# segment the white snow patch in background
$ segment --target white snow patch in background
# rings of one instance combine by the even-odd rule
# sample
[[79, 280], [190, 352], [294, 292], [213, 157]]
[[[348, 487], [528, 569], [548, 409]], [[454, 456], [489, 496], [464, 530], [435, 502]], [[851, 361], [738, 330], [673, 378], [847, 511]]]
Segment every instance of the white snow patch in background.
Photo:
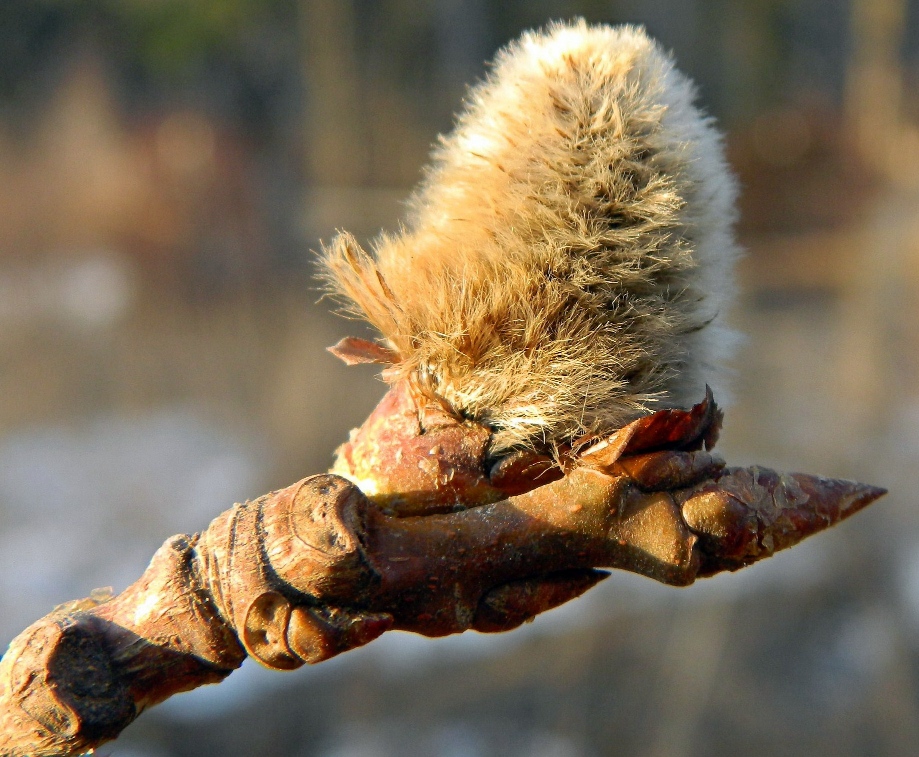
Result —
[[48, 263], [21, 268], [6, 266], [0, 272], [0, 328], [8, 328], [26, 323], [43, 322], [50, 325], [91, 333], [113, 328], [129, 313], [136, 300], [135, 274], [132, 263], [127, 257], [112, 250], [69, 251]]
[[296, 673], [286, 675], [265, 668], [250, 658], [247, 658], [240, 669], [233, 672], [230, 677], [220, 684], [209, 685], [176, 695], [157, 706], [156, 712], [179, 722], [193, 722], [223, 715], [228, 712], [240, 710], [272, 690], [284, 687], [290, 684]]
[[93, 588], [112, 585], [117, 593], [140, 576], [158, 546], [171, 534], [200, 532], [215, 516], [235, 502], [258, 495], [266, 474], [258, 460], [268, 459], [259, 440], [242, 438], [178, 407], [137, 418], [108, 417], [75, 428], [43, 427], [20, 430], [0, 439], [0, 608], [0, 637], [4, 645], [19, 631], [63, 601], [87, 596]]

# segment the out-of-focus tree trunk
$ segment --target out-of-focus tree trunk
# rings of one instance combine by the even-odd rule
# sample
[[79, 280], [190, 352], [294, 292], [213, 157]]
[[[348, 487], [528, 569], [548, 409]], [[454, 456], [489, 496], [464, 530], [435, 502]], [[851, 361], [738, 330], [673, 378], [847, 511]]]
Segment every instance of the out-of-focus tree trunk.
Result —
[[[880, 188], [861, 232], [865, 239], [850, 264], [853, 268], [841, 307], [843, 343], [840, 355], [841, 367], [835, 374], [852, 415], [853, 434], [870, 441], [890, 410], [885, 377], [891, 373], [893, 360], [885, 324], [897, 323], [896, 309], [903, 306], [902, 282], [908, 278], [909, 259], [915, 246], [916, 230], [914, 219], [919, 208], [919, 133], [904, 120], [903, 103], [904, 74], [901, 55], [907, 6], [906, 0], [852, 0], [851, 23], [852, 52], [847, 71], [845, 110], [858, 157], [880, 181]], [[860, 355], [860, 360], [851, 360], [851, 355]]]
[[361, 80], [357, 55], [355, 12], [353, 0], [300, 0], [300, 20], [303, 51], [304, 79], [307, 89], [306, 145], [307, 175], [314, 184], [325, 186], [359, 186], [365, 183], [368, 163], [368, 146], [365, 119], [362, 115]]
[[902, 116], [903, 76], [900, 56], [906, 12], [906, 0], [852, 0], [851, 28], [852, 52], [848, 68], [846, 87], [846, 111], [863, 157], [881, 171], [898, 171], [897, 159], [903, 130]]

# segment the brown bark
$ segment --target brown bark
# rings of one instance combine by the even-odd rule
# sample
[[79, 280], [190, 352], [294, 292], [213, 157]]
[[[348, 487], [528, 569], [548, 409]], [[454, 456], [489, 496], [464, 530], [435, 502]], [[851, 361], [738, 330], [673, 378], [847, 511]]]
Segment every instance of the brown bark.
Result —
[[[380, 471], [373, 500], [343, 477], [321, 474], [226, 511], [201, 535], [173, 537], [162, 546], [141, 579], [115, 598], [70, 603], [35, 623], [15, 639], [0, 663], [0, 753], [7, 755], [76, 755], [113, 738], [144, 709], [178, 692], [224, 679], [250, 654], [269, 667], [287, 671], [365, 644], [392, 627], [435, 637], [468, 630], [507, 631], [543, 611], [578, 596], [606, 576], [599, 567], [626, 569], [672, 585], [688, 585], [701, 576], [748, 565], [846, 517], [881, 495], [884, 490], [853, 483], [758, 469], [730, 469], [703, 448], [713, 443], [721, 417], [710, 398], [691, 412], [666, 412], [635, 422], [606, 439], [549, 457], [532, 453], [490, 462], [477, 428], [413, 410], [405, 394], [384, 401], [388, 424], [372, 418], [341, 452], [354, 466], [374, 461]], [[405, 471], [401, 493], [388, 465], [392, 456]], [[462, 509], [464, 491], [475, 506]]]

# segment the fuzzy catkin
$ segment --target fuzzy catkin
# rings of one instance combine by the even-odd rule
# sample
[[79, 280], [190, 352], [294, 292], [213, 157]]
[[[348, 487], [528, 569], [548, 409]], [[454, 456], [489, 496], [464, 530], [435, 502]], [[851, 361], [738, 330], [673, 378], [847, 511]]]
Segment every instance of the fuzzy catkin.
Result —
[[442, 137], [402, 232], [378, 238], [369, 255], [345, 232], [323, 249], [322, 263], [332, 290], [347, 302], [352, 313], [373, 323], [398, 359], [386, 376], [410, 379], [419, 392], [462, 418], [470, 418], [492, 427], [494, 453], [518, 446], [552, 447], [587, 433], [614, 429], [650, 410], [698, 402], [707, 382], [718, 388], [719, 368], [732, 341], [722, 321], [733, 287], [735, 184], [725, 162], [719, 133], [694, 104], [695, 87], [640, 27], [591, 26], [579, 21], [528, 33], [498, 54], [488, 79], [473, 89], [451, 135]]

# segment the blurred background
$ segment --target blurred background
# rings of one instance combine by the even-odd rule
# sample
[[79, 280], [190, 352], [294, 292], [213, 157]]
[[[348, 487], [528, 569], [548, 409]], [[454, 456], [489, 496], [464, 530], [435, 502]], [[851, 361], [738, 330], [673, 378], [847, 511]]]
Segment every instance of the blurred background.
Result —
[[919, 170], [919, 0], [103, 0], [4, 0], [0, 5], [0, 645], [57, 604], [110, 584], [119, 591], [140, 574], [156, 547], [172, 533], [197, 531], [231, 504], [328, 468], [334, 449], [385, 392], [372, 370], [341, 365], [323, 348], [363, 328], [335, 317], [311, 278], [312, 250], [341, 227], [365, 239], [394, 226], [431, 146], [494, 51], [525, 29], [581, 14], [591, 22], [644, 23], [699, 84], [700, 100], [726, 130], [730, 160], [742, 183], [740, 299], [732, 320], [746, 333], [720, 451], [731, 461], [859, 479], [889, 487], [890, 496], [848, 523], [766, 563], [680, 591], [625, 574], [513, 634], [430, 641], [398, 633], [316, 668], [281, 675], [248, 664], [223, 684], [178, 697], [146, 714], [101, 754], [125, 757], [181, 757], [204, 754], [286, 757], [534, 757], [919, 754]]

